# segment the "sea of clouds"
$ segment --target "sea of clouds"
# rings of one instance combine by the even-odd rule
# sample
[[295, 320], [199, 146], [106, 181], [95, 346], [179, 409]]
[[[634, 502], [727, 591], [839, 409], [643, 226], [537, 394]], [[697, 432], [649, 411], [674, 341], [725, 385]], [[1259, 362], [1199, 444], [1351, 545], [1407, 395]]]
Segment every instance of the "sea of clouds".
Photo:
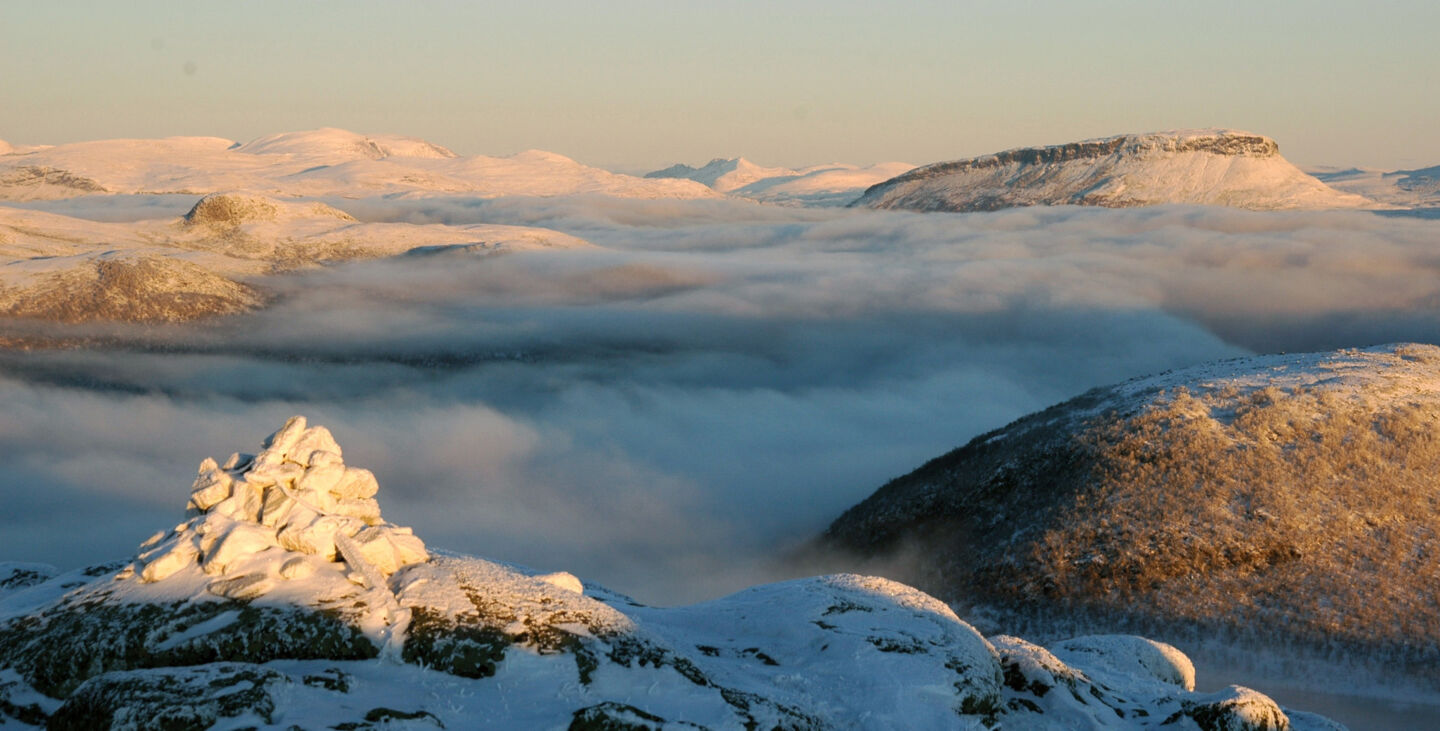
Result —
[[[179, 521], [195, 466], [202, 458], [258, 449], [259, 440], [296, 412], [332, 428], [351, 464], [374, 470], [386, 519], [413, 527], [430, 545], [550, 570], [565, 570], [652, 603], [676, 603], [712, 597], [792, 571], [774, 560], [891, 478], [1028, 412], [1125, 378], [1253, 352], [1320, 350], [1404, 340], [1440, 343], [1440, 221], [1360, 212], [1257, 212], [1189, 206], [1134, 209], [1035, 208], [973, 214], [932, 214], [772, 207], [737, 201], [651, 201], [582, 197], [551, 199], [388, 199], [327, 201], [364, 220], [541, 225], [583, 237], [601, 249], [498, 255], [414, 255], [269, 278], [273, 306], [253, 314], [181, 328], [103, 329], [106, 347], [0, 352], [0, 559], [43, 561], [67, 567], [130, 555], [142, 539]], [[91, 198], [47, 204], [55, 212], [116, 220], [180, 215], [193, 196]]]

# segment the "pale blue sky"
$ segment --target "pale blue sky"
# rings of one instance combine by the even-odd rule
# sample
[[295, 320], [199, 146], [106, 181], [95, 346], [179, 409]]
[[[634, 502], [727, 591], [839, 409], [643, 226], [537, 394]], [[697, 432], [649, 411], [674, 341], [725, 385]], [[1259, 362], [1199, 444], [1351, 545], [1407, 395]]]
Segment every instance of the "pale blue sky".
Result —
[[1381, 2], [923, 2], [564, 2], [391, 2], [7, 2], [0, 6], [0, 138], [15, 143], [50, 143], [120, 136], [214, 135], [243, 140], [274, 132], [328, 126], [420, 136], [464, 153], [506, 154], [531, 147], [553, 150], [593, 164], [637, 170], [737, 154], [776, 165], [894, 160], [924, 163], [1020, 146], [1175, 127], [1229, 126], [1269, 134], [1295, 163], [1397, 168], [1440, 165], [1440, 1], [1420, 0]]

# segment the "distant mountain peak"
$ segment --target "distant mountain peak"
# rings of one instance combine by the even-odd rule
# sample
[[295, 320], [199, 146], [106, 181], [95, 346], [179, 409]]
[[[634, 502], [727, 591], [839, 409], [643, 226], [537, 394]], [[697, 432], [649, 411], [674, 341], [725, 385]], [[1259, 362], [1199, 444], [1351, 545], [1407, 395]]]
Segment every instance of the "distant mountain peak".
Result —
[[1274, 139], [1253, 133], [1226, 129], [1196, 129], [1121, 135], [1051, 146], [1018, 148], [972, 158], [925, 165], [870, 187], [854, 205], [928, 211], [974, 211], [1033, 205], [1085, 205], [1123, 207], [1176, 203], [1220, 205], [1257, 209], [1356, 207], [1374, 206], [1373, 200], [1338, 192], [1284, 160]]
[[301, 203], [284, 201], [257, 194], [238, 192], [224, 192], [205, 195], [184, 215], [183, 220], [189, 225], [234, 226], [254, 222], [288, 220], [307, 218], [330, 218], [354, 222], [354, 218], [340, 210], [319, 202]]
[[393, 157], [409, 157], [438, 159], [459, 157], [456, 153], [439, 145], [417, 138], [398, 135], [365, 135], [338, 128], [322, 128], [313, 130], [282, 133], [265, 136], [234, 147], [234, 151], [251, 154], [291, 154], [325, 156], [339, 156], [345, 158], [365, 158], [377, 160]]

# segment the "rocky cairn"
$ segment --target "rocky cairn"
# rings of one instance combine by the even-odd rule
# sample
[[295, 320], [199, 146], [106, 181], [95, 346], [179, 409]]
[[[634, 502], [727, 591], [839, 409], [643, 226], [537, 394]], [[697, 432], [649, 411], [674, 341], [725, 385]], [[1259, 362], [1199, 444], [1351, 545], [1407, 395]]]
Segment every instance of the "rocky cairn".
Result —
[[137, 575], [144, 583], [157, 582], [197, 565], [208, 579], [208, 592], [232, 599], [249, 599], [265, 594], [283, 582], [306, 578], [322, 568], [343, 569], [351, 582], [375, 588], [402, 567], [430, 559], [424, 543], [407, 528], [384, 522], [375, 498], [379, 486], [371, 471], [344, 465], [340, 447], [325, 426], [308, 427], [304, 416], [294, 416], [266, 440], [258, 455], [233, 454], [222, 465], [209, 458], [202, 461], [189, 499], [186, 521], [145, 541], [133, 563], [121, 572], [121, 579]]

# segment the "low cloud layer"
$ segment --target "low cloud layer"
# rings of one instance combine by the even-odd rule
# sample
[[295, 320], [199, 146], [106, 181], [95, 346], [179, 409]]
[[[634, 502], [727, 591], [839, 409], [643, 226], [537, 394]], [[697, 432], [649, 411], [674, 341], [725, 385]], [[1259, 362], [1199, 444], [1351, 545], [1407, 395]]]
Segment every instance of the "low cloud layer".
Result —
[[432, 545], [580, 575], [645, 600], [671, 603], [713, 596], [781, 573], [767, 558], [804, 540], [888, 479], [1013, 418], [1097, 386], [1145, 373], [1258, 351], [1329, 349], [1398, 340], [1440, 341], [1440, 255], [1433, 251], [1440, 222], [1360, 213], [1253, 213], [1220, 209], [1030, 209], [963, 215], [774, 208], [733, 201], [570, 199], [334, 201], [362, 220], [514, 223], [558, 228], [605, 247], [598, 252], [542, 252], [489, 257], [413, 256], [269, 279], [277, 304], [252, 315], [177, 330], [117, 331], [114, 349], [0, 353], [0, 496], [14, 508], [0, 518], [0, 557], [73, 565], [127, 554], [150, 533], [178, 521], [195, 463], [249, 449], [293, 412], [333, 428], [349, 463], [375, 470], [387, 519], [414, 527]]

